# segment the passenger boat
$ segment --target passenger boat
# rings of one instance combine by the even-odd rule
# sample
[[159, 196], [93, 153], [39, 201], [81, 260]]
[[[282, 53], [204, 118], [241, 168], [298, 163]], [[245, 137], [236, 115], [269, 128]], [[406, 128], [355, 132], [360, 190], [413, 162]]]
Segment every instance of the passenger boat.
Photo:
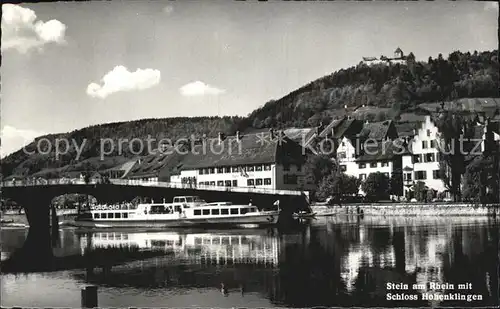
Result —
[[186, 227], [214, 225], [223, 226], [256, 226], [277, 224], [279, 215], [279, 211], [260, 211], [255, 205], [234, 205], [230, 202], [220, 202], [208, 203], [196, 196], [181, 196], [174, 198], [173, 203], [140, 203], [136, 205], [129, 204], [125, 205], [98, 205], [91, 207], [76, 217], [73, 225], [80, 227], [94, 227], [98, 228], [117, 227], [140, 227], [155, 228], [178, 227]]

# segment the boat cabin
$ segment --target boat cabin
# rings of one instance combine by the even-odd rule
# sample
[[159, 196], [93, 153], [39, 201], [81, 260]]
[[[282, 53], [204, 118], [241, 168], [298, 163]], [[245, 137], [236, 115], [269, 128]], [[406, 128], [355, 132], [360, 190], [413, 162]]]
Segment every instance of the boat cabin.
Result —
[[206, 201], [197, 196], [176, 196], [178, 197], [174, 197], [173, 202], [175, 204], [179, 203], [184, 204], [192, 205], [194, 206], [202, 204], [206, 204]]

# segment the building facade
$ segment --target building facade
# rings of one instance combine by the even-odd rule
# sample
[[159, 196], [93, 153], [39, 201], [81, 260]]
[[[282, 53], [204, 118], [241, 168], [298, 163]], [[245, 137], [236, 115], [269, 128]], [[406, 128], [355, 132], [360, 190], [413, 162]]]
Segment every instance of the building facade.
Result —
[[432, 120], [430, 116], [426, 116], [424, 121], [421, 124], [413, 138], [410, 142], [410, 153], [403, 158], [403, 168], [404, 170], [403, 179], [405, 183], [405, 196], [408, 196], [411, 186], [420, 181], [424, 183], [426, 187], [439, 193], [447, 190], [441, 177], [440, 166], [440, 152], [439, 145], [440, 135], [437, 127]]
[[[284, 133], [272, 131], [246, 134], [227, 137], [219, 136], [218, 140], [208, 140], [191, 151], [180, 164], [177, 173], [171, 175], [169, 182], [187, 184], [194, 186], [241, 187], [292, 190], [312, 190], [312, 185], [306, 181], [304, 164], [306, 160], [304, 149], [301, 145], [287, 137]], [[212, 145], [209, 151], [203, 151], [203, 145]], [[212, 149], [214, 144], [216, 149]]]

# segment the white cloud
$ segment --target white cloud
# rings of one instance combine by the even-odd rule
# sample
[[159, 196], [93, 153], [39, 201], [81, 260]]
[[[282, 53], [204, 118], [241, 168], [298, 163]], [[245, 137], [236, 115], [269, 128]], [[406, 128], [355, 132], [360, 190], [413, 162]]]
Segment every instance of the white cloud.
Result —
[[211, 86], [200, 81], [196, 81], [187, 84], [183, 86], [179, 89], [181, 94], [184, 96], [194, 96], [213, 95], [217, 95], [225, 93], [226, 91], [222, 89], [219, 89], [215, 87]]
[[2, 35], [1, 44], [2, 42], [2, 50], [14, 49], [21, 53], [26, 53], [34, 48], [41, 50], [45, 44], [52, 43], [61, 44], [65, 43], [65, 36], [66, 26], [59, 21], [54, 19], [46, 22], [39, 20], [33, 10], [12, 4], [2, 4], [2, 17], [1, 21]]
[[160, 83], [161, 75], [159, 70], [151, 69], [138, 69], [134, 72], [129, 72], [127, 68], [123, 66], [117, 66], [109, 72], [101, 79], [102, 85], [95, 83], [88, 84], [87, 93], [89, 96], [103, 99], [112, 94], [117, 92], [126, 91], [141, 90], [150, 88]]
[[484, 5], [484, 9], [488, 11], [488, 10], [492, 10], [498, 12], [499, 10], [499, 3], [496, 1], [486, 1]]
[[18, 129], [12, 126], [6, 125], [2, 128], [0, 135], [1, 140], [0, 155], [2, 158], [18, 150], [32, 142], [37, 136], [45, 135], [45, 133], [37, 131], [25, 129]]
[[174, 10], [173, 6], [169, 5], [168, 5], [163, 8], [163, 12], [167, 14], [168, 15], [170, 15], [173, 11]]

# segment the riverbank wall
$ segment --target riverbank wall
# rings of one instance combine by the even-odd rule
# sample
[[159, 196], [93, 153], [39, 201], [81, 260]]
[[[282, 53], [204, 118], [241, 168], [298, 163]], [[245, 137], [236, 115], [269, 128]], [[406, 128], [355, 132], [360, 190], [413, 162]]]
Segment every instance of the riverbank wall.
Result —
[[353, 204], [328, 206], [324, 205], [311, 205], [312, 210], [319, 215], [334, 215], [338, 214], [374, 216], [491, 216], [495, 217], [500, 215], [500, 204], [491, 204], [483, 205], [460, 203], [436, 204], [399, 203], [392, 203], [390, 204]]

